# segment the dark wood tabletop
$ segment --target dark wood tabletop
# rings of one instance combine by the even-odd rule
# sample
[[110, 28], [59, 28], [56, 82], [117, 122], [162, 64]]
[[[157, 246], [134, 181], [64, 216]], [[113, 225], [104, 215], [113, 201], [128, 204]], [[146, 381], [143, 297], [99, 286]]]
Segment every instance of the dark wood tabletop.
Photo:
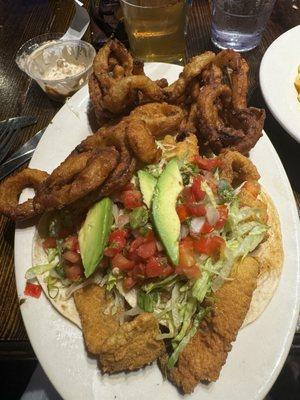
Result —
[[[21, 136], [16, 140], [11, 152], [17, 149], [39, 130], [47, 125], [62, 105], [53, 102], [42, 92], [35, 82], [30, 79], [18, 69], [14, 59], [18, 48], [27, 40], [38, 35], [50, 32], [65, 32], [74, 12], [73, 2], [69, 0], [9, 0], [0, 2], [0, 119], [21, 115], [34, 115], [37, 119], [37, 124], [24, 129]], [[298, 143], [287, 134], [275, 120], [267, 109], [259, 87], [258, 75], [261, 58], [270, 44], [285, 31], [300, 22], [300, 11], [292, 6], [293, 1], [279, 1], [264, 33], [262, 41], [259, 47], [244, 54], [251, 67], [250, 82], [250, 105], [266, 108], [267, 114], [265, 129], [279, 155], [286, 170], [299, 206], [300, 196], [299, 162], [300, 148]], [[14, 244], [14, 223], [1, 215], [0, 220], [0, 349], [0, 360], [11, 359], [30, 359], [34, 357], [20, 314], [15, 282], [13, 254]], [[187, 40], [187, 58], [209, 49], [216, 50], [210, 40], [210, 17], [209, 0], [194, 0], [189, 12], [189, 20]], [[85, 40], [89, 39], [91, 35], [87, 34]]]

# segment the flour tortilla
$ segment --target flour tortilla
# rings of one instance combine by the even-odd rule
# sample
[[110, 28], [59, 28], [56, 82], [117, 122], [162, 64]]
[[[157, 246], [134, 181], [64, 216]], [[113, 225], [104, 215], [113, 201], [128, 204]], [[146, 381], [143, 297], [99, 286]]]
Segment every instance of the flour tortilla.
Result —
[[268, 238], [257, 247], [257, 249], [252, 252], [251, 256], [255, 258], [260, 264], [260, 270], [257, 283], [257, 286], [253, 294], [250, 306], [242, 327], [247, 325], [257, 319], [263, 312], [271, 300], [279, 282], [282, 269], [283, 260], [284, 256], [280, 224], [279, 216], [275, 206], [271, 198], [266, 192], [262, 191], [260, 195], [260, 200], [267, 204], [268, 218], [267, 224], [270, 228], [268, 232]]
[[[260, 271], [257, 283], [257, 287], [254, 292], [248, 313], [243, 324], [243, 327], [257, 319], [265, 309], [270, 301], [278, 285], [281, 273], [283, 258], [283, 251], [279, 217], [276, 209], [269, 195], [262, 191], [261, 200], [267, 204], [268, 210], [268, 224], [270, 228], [268, 232], [268, 238], [262, 243], [258, 247], [251, 255], [260, 263]], [[79, 315], [76, 309], [73, 297], [66, 299], [66, 288], [60, 287], [58, 296], [54, 299], [50, 298], [48, 293], [47, 286], [43, 279], [48, 276], [49, 271], [37, 277], [45, 293], [51, 303], [57, 311], [80, 328], [81, 326]], [[47, 263], [47, 258], [42, 246], [42, 240], [36, 231], [33, 247], [33, 265]], [[131, 307], [137, 306], [137, 293], [134, 289], [129, 292], [124, 292], [120, 283], [118, 289]]]
[[[49, 274], [49, 272], [45, 272], [45, 273], [37, 276], [38, 281], [42, 288], [46, 296], [55, 309], [65, 317], [76, 325], [81, 329], [81, 325], [80, 318], [78, 313], [74, 302], [73, 297], [66, 299], [66, 289], [62, 286], [59, 287], [59, 293], [57, 297], [53, 299], [48, 295], [47, 285], [44, 281]], [[36, 231], [33, 244], [32, 258], [33, 260], [33, 265], [38, 265], [48, 263], [47, 256], [42, 246], [42, 240], [39, 235], [37, 229]]]

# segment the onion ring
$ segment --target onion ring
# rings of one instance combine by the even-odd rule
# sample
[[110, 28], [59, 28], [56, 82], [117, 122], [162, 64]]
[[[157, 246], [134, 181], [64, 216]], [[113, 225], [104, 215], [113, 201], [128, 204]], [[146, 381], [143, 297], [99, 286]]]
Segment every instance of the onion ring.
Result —
[[151, 132], [153, 136], [158, 137], [167, 134], [176, 134], [179, 129], [180, 124], [184, 117], [184, 111], [179, 107], [174, 105], [170, 105], [166, 103], [149, 103], [135, 108], [129, 115], [129, 119], [136, 119], [145, 122], [146, 126]]
[[219, 158], [220, 162], [220, 177], [226, 180], [234, 187], [239, 186], [242, 182], [247, 181], [257, 181], [260, 177], [256, 167], [249, 159], [240, 153], [236, 151], [226, 150], [220, 154]]
[[[128, 76], [132, 74], [133, 68], [133, 59], [128, 51], [122, 43], [115, 39], [107, 42], [98, 52], [95, 57], [93, 64], [93, 69], [95, 74], [101, 85], [109, 87], [112, 83], [115, 77], [110, 77], [109, 73], [113, 71], [116, 65], [120, 65], [123, 69], [123, 76]], [[110, 62], [110, 58], [112, 58], [112, 62]]]
[[32, 198], [24, 202], [25, 203], [18, 204], [18, 198], [23, 189], [27, 187], [31, 187], [37, 189], [43, 181], [45, 181], [49, 175], [46, 172], [35, 169], [26, 168], [20, 172], [7, 178], [0, 186], [0, 213], [5, 215], [16, 221], [24, 220], [32, 218], [40, 214], [34, 209]]
[[46, 181], [39, 188], [33, 201], [34, 207], [38, 212], [45, 211], [49, 211], [55, 209], [60, 209], [83, 197], [90, 192], [100, 187], [117, 165], [119, 158], [119, 154], [115, 148], [111, 147], [100, 149], [80, 153], [76, 151], [72, 152], [62, 164], [56, 168]]
[[204, 68], [205, 68], [214, 60], [216, 56], [213, 52], [208, 51], [198, 56], [192, 58], [190, 62], [185, 66], [178, 80], [173, 83], [164, 89], [164, 92], [166, 96], [167, 101], [173, 103], [178, 103], [179, 100], [184, 93], [187, 87], [192, 80], [196, 77], [200, 75]]
[[148, 128], [144, 122], [140, 120], [130, 120], [126, 128], [126, 137], [128, 141], [130, 147], [134, 154], [138, 159], [144, 163], [149, 164], [156, 163], [159, 159], [161, 155], [161, 151], [157, 147], [153, 136]]
[[248, 76], [249, 67], [246, 61], [242, 58], [240, 54], [232, 50], [227, 49], [220, 52], [216, 55], [214, 62], [217, 66], [222, 67], [228, 67], [233, 70], [230, 76], [232, 92], [232, 104], [235, 109], [243, 109], [247, 107], [247, 101], [248, 81], [247, 74]]
[[224, 122], [220, 119], [219, 115], [219, 111], [215, 103], [218, 98], [221, 98], [225, 103], [230, 104], [231, 98], [231, 89], [226, 85], [221, 84], [217, 85], [208, 85], [201, 88], [199, 95], [197, 99], [199, 116], [205, 125], [214, 126], [217, 130], [224, 126]]

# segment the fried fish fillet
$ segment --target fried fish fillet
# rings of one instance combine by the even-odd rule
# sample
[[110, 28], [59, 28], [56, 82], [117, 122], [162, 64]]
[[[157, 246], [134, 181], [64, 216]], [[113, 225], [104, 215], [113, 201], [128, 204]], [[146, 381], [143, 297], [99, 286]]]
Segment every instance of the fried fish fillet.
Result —
[[105, 340], [118, 330], [119, 326], [119, 315], [121, 310], [113, 315], [104, 312], [112, 305], [113, 298], [106, 293], [105, 289], [95, 284], [92, 284], [79, 290], [74, 293], [74, 299], [77, 310], [80, 316], [85, 343], [88, 351], [92, 354], [98, 354], [101, 350]]
[[152, 313], [143, 313], [130, 322], [125, 323], [120, 327], [118, 331], [113, 334], [103, 343], [99, 357], [100, 367], [103, 372], [113, 373], [128, 370], [133, 370], [138, 369], [154, 361], [161, 355], [164, 350], [164, 344], [162, 340], [157, 340], [156, 338], [160, 333], [157, 320]]
[[[179, 358], [177, 366], [168, 372], [169, 379], [177, 386], [182, 389], [184, 393], [191, 393], [200, 381], [217, 381], [222, 367], [225, 363], [228, 353], [232, 347], [231, 343], [235, 340], [238, 332], [243, 322], [249, 308], [253, 292], [256, 286], [259, 269], [259, 262], [255, 259], [247, 256], [244, 260], [234, 265], [230, 276], [232, 279], [225, 282], [221, 288], [216, 292], [215, 297], [214, 309], [210, 315], [203, 321], [198, 331], [185, 348]], [[165, 356], [161, 361], [161, 365], [165, 370]]]

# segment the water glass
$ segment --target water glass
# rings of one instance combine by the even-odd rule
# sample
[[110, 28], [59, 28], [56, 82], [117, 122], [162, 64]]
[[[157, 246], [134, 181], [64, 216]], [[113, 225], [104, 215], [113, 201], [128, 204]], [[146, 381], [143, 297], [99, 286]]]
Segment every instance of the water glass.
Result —
[[185, 50], [185, 34], [186, 12], [187, 0], [121, 0], [121, 4], [124, 16], [125, 26], [129, 40], [131, 50], [134, 56], [146, 61], [156, 61], [182, 63], [184, 58]]
[[248, 51], [256, 47], [260, 42], [263, 31], [270, 16], [275, 2], [275, 0], [212, 0], [212, 41], [218, 48], [230, 48], [240, 52]]

